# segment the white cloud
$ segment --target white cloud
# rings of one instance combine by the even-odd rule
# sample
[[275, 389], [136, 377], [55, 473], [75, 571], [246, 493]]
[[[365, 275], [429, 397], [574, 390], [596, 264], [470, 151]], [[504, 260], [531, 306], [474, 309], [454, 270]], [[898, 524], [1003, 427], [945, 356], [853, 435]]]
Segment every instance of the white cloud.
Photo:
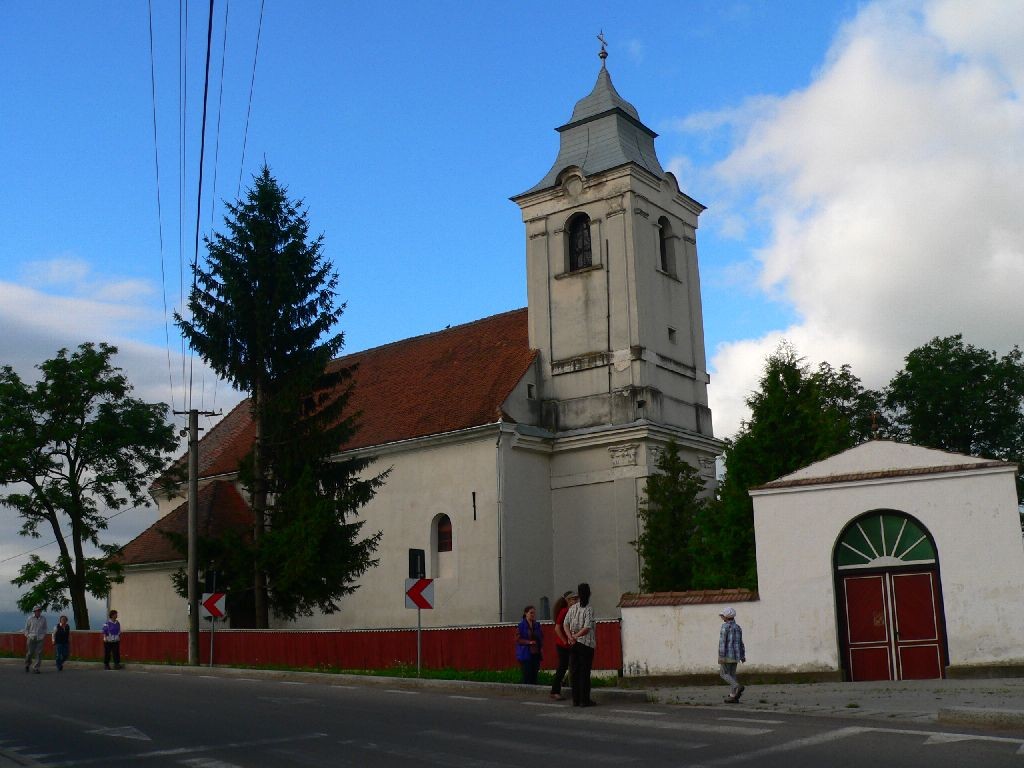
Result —
[[962, 332], [970, 343], [1002, 351], [1021, 341], [1024, 307], [1018, 294], [1024, 282], [1024, 221], [1019, 212], [1024, 195], [1024, 107], [1021, 103], [1023, 16], [1013, 4], [879, 2], [867, 6], [840, 32], [820, 71], [805, 89], [721, 116], [695, 116], [694, 124], [732, 124], [740, 133], [735, 149], [713, 170], [722, 185], [739, 198], [756, 189], [757, 211], [769, 221], [770, 237], [757, 251], [759, 290], [790, 302], [800, 322], [757, 339], [739, 340], [713, 350], [712, 406], [718, 434], [732, 435], [746, 411], [741, 399], [755, 386], [764, 358], [784, 335], [812, 362], [851, 363], [868, 386], [884, 386], [907, 352], [935, 336]]

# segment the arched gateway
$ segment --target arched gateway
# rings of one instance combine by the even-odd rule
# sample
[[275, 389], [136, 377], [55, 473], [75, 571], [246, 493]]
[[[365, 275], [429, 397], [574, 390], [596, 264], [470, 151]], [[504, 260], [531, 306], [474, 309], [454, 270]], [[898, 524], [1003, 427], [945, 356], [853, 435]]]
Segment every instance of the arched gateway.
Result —
[[909, 515], [893, 510], [875, 510], [848, 523], [837, 541], [833, 555], [842, 663], [848, 680], [856, 681], [941, 678], [948, 663], [937, 551], [933, 539], [925, 527]]

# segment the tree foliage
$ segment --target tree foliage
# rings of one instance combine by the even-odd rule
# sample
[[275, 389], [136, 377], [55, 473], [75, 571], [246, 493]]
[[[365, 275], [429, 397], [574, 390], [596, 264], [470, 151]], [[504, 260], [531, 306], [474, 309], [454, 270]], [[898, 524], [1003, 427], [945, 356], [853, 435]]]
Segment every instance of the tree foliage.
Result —
[[351, 394], [352, 370], [329, 364], [343, 346], [343, 333], [333, 331], [345, 308], [336, 302], [337, 275], [323, 253], [323, 236], [309, 240], [307, 214], [301, 201], [291, 200], [265, 165], [244, 199], [227, 205], [226, 230], [205, 241], [209, 252], [206, 269], [195, 265], [196, 286], [190, 296], [191, 319], [175, 318], [193, 349], [217, 372], [239, 389], [248, 393], [257, 430], [254, 449], [243, 463], [241, 476], [250, 494], [254, 518], [254, 538], [248, 552], [252, 568], [257, 627], [267, 626], [270, 610], [284, 618], [338, 610], [337, 600], [352, 591], [354, 579], [377, 562], [372, 559], [380, 534], [359, 540], [362, 522], [350, 520], [382, 484], [383, 476], [361, 477], [371, 460], [366, 458], [332, 461], [331, 457], [355, 434], [357, 423], [345, 410]]
[[[941, 338], [937, 337], [906, 355], [904, 367], [891, 380], [884, 395], [890, 434], [895, 438], [923, 446], [1021, 463], [1024, 458], [1024, 362], [1021, 350], [1015, 347], [1004, 356], [964, 343], [961, 334]], [[1018, 499], [1024, 501], [1024, 480], [1018, 474]]]
[[656, 465], [658, 473], [648, 477], [646, 485], [646, 498], [640, 509], [641, 532], [635, 544], [642, 561], [641, 574], [641, 587], [645, 592], [684, 590], [690, 589], [693, 584], [694, 539], [699, 518], [706, 504], [707, 485], [697, 470], [680, 456], [678, 445], [671, 440], [665, 447]]
[[825, 362], [814, 371], [804, 363], [793, 347], [783, 344], [768, 358], [757, 389], [746, 401], [751, 413], [735, 437], [727, 442], [725, 454], [726, 472], [716, 502], [707, 506], [698, 522], [698, 539], [695, 548], [695, 586], [699, 588], [756, 587], [756, 565], [752, 501], [747, 491], [852, 446], [871, 436], [873, 414], [878, 410], [879, 394], [865, 389], [847, 364], [837, 370]]
[[[84, 343], [73, 354], [64, 349], [38, 366], [41, 376], [33, 386], [25, 383], [9, 365], [0, 369], [0, 484], [14, 489], [0, 497], [0, 502], [14, 508], [22, 518], [21, 535], [38, 538], [46, 531], [54, 536], [60, 552], [54, 564], [33, 555], [12, 583], [29, 589], [18, 600], [19, 607], [26, 611], [36, 604], [59, 610], [72, 605], [76, 629], [89, 629], [86, 592], [100, 598], [108, 593], [111, 582], [122, 579], [119, 564], [110, 558], [119, 548], [101, 543], [99, 534], [108, 527], [103, 510], [116, 511], [128, 505], [148, 505], [145, 492], [149, 479], [164, 466], [165, 455], [177, 445], [165, 404], [149, 404], [133, 397], [131, 384], [111, 361], [118, 349], [105, 344]], [[103, 556], [86, 556], [85, 545], [93, 545]]]

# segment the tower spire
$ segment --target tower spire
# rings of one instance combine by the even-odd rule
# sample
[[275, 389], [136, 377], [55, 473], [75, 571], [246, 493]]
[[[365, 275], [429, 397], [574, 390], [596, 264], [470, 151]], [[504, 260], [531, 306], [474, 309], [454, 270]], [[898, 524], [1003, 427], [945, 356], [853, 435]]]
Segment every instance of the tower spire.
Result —
[[597, 36], [597, 39], [601, 42], [601, 47], [600, 51], [598, 55], [601, 60], [603, 69], [605, 66], [605, 61], [608, 57], [607, 48], [607, 42], [603, 35], [603, 30], [601, 30]]

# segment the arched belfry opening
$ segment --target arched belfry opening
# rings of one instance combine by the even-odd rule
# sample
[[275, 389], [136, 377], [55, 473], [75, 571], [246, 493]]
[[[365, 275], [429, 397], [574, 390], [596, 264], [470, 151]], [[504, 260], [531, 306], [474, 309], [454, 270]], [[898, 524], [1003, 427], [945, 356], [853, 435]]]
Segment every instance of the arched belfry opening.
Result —
[[934, 541], [928, 530], [911, 516], [896, 510], [873, 510], [851, 521], [842, 531], [835, 544], [833, 560], [842, 665], [847, 679], [855, 681], [941, 678], [948, 663], [938, 555]]

